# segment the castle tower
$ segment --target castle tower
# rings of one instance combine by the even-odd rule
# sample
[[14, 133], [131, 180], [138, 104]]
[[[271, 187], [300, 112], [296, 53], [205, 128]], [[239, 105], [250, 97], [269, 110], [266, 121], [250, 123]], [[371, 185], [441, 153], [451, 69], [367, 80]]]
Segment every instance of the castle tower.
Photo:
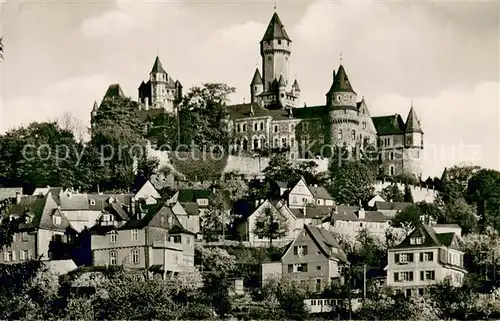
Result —
[[292, 93], [291, 91], [292, 95], [298, 96], [297, 97], [299, 100], [300, 98], [300, 92], [301, 92], [297, 79], [295, 79], [293, 84], [292, 85]]
[[278, 83], [278, 99], [277, 99], [283, 106], [285, 103], [286, 86], [286, 82], [282, 74], [280, 77]]
[[91, 119], [95, 117], [97, 115], [98, 109], [98, 105], [96, 101], [95, 100], [93, 107], [93, 108], [91, 112]]
[[160, 60], [158, 56], [157, 56], [154, 63], [153, 67], [150, 73], [151, 91], [151, 103], [154, 108], [162, 108], [164, 103], [166, 99], [166, 95], [167, 91], [166, 91], [168, 76], [166, 72], [163, 68]]
[[404, 145], [405, 149], [404, 162], [404, 171], [411, 174], [415, 175], [418, 177], [422, 175], [421, 164], [423, 147], [423, 131], [421, 127], [420, 123], [413, 105], [412, 105], [408, 114], [407, 119], [405, 123], [405, 134]]
[[262, 77], [258, 68], [256, 68], [251, 84], [250, 83], [251, 100], [252, 104], [257, 102], [257, 96], [263, 92], [264, 91], [264, 87]]
[[274, 79], [279, 79], [282, 75], [284, 78], [285, 86], [288, 86], [289, 78], [289, 59], [291, 52], [291, 41], [277, 13], [275, 12], [260, 43], [260, 51], [262, 59], [263, 83], [263, 87], [264, 91], [268, 91], [270, 88]]
[[337, 72], [333, 71], [333, 81], [330, 89], [326, 95], [328, 114], [328, 120], [330, 128], [330, 143], [332, 146], [345, 147], [351, 152], [358, 146], [360, 146], [363, 138], [361, 134], [361, 124], [358, 116], [357, 99], [357, 94], [353, 89], [344, 67], [340, 65]]

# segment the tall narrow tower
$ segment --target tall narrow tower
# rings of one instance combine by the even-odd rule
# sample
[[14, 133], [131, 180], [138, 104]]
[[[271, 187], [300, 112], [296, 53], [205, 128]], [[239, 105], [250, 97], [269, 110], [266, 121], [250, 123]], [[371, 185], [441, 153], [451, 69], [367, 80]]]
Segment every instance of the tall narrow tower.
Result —
[[273, 80], [283, 77], [287, 88], [289, 84], [289, 59], [291, 52], [291, 40], [287, 34], [285, 29], [276, 11], [273, 15], [264, 35], [260, 43], [260, 51], [262, 59], [262, 64], [264, 91], [270, 90]]
[[421, 164], [423, 157], [422, 153], [424, 148], [423, 143], [423, 131], [413, 105], [412, 105], [409, 112], [405, 125], [405, 138], [404, 140], [405, 144], [404, 167], [404, 171], [417, 177], [420, 177], [422, 173], [422, 169]]
[[158, 56], [157, 56], [152, 69], [150, 73], [151, 89], [151, 96], [152, 104], [154, 108], [161, 108], [165, 102], [167, 94], [166, 88], [167, 86], [168, 77], [166, 72], [163, 68], [160, 60]]

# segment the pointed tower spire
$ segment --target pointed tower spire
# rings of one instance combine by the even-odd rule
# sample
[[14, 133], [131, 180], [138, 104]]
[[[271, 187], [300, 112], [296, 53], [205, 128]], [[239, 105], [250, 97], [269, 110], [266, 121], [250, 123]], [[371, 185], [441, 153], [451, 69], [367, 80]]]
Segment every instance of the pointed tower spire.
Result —
[[97, 101], [94, 101], [94, 103], [92, 111], [94, 111], [94, 112], [98, 110], [98, 106]]
[[418, 118], [412, 103], [405, 125], [405, 133], [422, 133], [423, 135], [423, 132], [421, 128], [420, 122]]
[[278, 82], [278, 86], [281, 87], [286, 87], [286, 83], [284, 78], [283, 75], [280, 75], [279, 81]]
[[330, 92], [351, 92], [355, 93], [355, 92], [352, 87], [349, 79], [343, 66], [344, 65], [340, 65], [336, 74], [334, 70], [334, 79]]
[[166, 71], [163, 69], [162, 64], [159, 58], [159, 56], [157, 56], [155, 60], [154, 64], [150, 73], [150, 74], [155, 73], [162, 73], [166, 74]]
[[260, 72], [258, 68], [256, 68], [251, 84], [252, 85], [262, 85], [263, 83], [263, 81]]
[[296, 78], [292, 86], [296, 91], [300, 91], [300, 88], [297, 80]]
[[269, 23], [265, 33], [261, 41], [261, 43], [265, 41], [280, 40], [287, 40], [291, 42], [291, 40], [288, 35], [277, 13], [275, 11]]

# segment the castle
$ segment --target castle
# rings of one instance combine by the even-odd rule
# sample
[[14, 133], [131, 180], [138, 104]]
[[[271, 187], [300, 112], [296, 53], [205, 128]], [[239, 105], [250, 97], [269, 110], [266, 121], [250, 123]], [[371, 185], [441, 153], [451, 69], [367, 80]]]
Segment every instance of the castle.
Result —
[[[277, 13], [275, 11], [260, 43], [260, 53], [262, 60], [262, 74], [258, 68], [254, 72], [250, 85], [251, 102], [227, 106], [229, 130], [234, 134], [233, 152], [255, 153], [273, 149], [279, 149], [286, 152], [291, 159], [308, 158], [328, 154], [338, 147], [353, 153], [372, 147], [379, 155], [380, 173], [391, 176], [405, 174], [421, 177], [421, 164], [423, 147], [423, 132], [414, 108], [411, 106], [405, 122], [400, 114], [385, 116], [371, 117], [364, 98], [359, 101], [344, 67], [340, 65], [333, 73], [331, 86], [327, 93], [324, 105], [312, 106], [301, 105], [300, 100], [301, 91], [297, 78], [291, 83], [289, 66], [292, 49], [292, 40], [288, 35]], [[142, 82], [139, 88], [139, 100], [142, 118], [147, 119], [147, 115], [163, 112], [175, 113], [182, 97], [182, 86], [178, 80], [174, 82], [163, 68], [157, 56], [150, 74], [150, 80], [146, 83]], [[123, 95], [118, 85], [111, 85], [105, 97], [116, 94]], [[96, 103], [91, 114], [94, 116], [98, 108]]]

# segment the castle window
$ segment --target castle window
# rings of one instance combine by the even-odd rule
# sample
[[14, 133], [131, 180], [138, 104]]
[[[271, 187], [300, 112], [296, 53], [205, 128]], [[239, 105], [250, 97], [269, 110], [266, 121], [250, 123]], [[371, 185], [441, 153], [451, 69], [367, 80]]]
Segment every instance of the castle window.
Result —
[[284, 137], [282, 139], [282, 148], [286, 148], [287, 146], [287, 139], [288, 138]]
[[244, 139], [243, 142], [243, 150], [245, 150], [245, 152], [248, 148], [248, 143], [247, 139]]
[[281, 98], [285, 97], [284, 96], [283, 92], [281, 95]]
[[265, 138], [261, 138], [260, 141], [260, 145], [262, 149], [264, 147], [266, 143], [266, 139]]
[[394, 166], [391, 166], [390, 169], [390, 175], [393, 176], [394, 174]]
[[258, 129], [258, 123], [254, 123], [254, 131], [257, 131]]
[[274, 132], [277, 133], [278, 131], [278, 125], [274, 125]]
[[278, 40], [278, 44], [281, 45], [281, 40]]
[[239, 124], [237, 124], [237, 131], [238, 133], [241, 132], [241, 125]]
[[279, 141], [276, 137], [274, 140], [274, 146], [275, 148], [279, 147]]
[[262, 121], [260, 124], [260, 130], [263, 130], [264, 128], [264, 124]]
[[246, 129], [246, 124], [243, 124], [242, 129], [243, 132], [246, 132], [247, 128]]
[[254, 91], [257, 91], [258, 89], [258, 87], [256, 86], [254, 86]]
[[291, 148], [294, 148], [295, 146], [295, 141], [294, 137], [291, 137], [290, 140], [290, 144]]
[[363, 124], [363, 129], [366, 129], [367, 125], [365, 121], [363, 121], [362, 126]]
[[355, 140], [356, 140], [356, 134], [355, 130], [352, 130], [352, 139]]
[[339, 129], [337, 135], [337, 139], [340, 140], [342, 139], [343, 134], [341, 129]]
[[341, 98], [341, 96], [339, 95], [337, 95], [337, 101], [340, 102]]
[[290, 132], [292, 132], [292, 134], [295, 130], [295, 125], [294, 124], [290, 124]]
[[253, 141], [253, 149], [255, 150], [259, 149], [259, 141], [256, 137]]

